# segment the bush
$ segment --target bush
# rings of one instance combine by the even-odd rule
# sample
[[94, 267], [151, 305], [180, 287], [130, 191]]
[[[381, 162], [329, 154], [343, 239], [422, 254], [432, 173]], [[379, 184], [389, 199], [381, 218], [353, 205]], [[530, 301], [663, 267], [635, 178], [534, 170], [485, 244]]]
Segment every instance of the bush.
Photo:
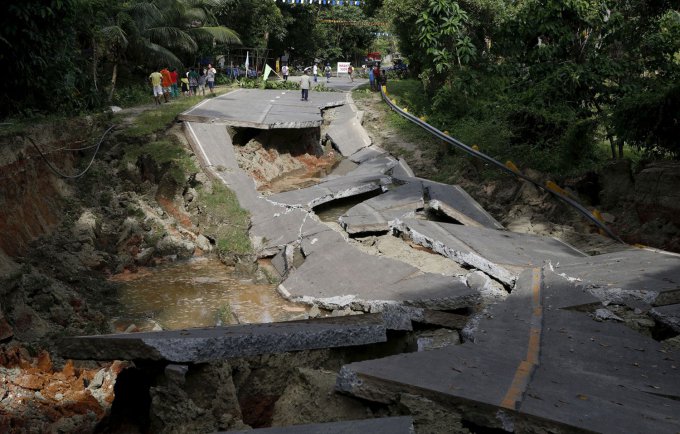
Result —
[[616, 135], [631, 144], [648, 151], [655, 151], [654, 153], [665, 153], [674, 158], [680, 158], [680, 122], [678, 122], [678, 113], [680, 113], [680, 83], [665, 88], [649, 90], [642, 90], [623, 99], [619, 103], [614, 109], [613, 118]]

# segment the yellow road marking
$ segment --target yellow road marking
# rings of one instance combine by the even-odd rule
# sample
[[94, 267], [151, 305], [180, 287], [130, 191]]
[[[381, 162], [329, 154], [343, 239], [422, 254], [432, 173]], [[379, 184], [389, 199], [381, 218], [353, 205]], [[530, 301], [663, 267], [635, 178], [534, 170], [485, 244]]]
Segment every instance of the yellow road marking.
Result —
[[515, 372], [513, 380], [500, 405], [501, 407], [512, 410], [516, 410], [529, 383], [530, 378], [532, 374], [539, 362], [540, 347], [542, 327], [541, 283], [541, 270], [537, 268], [533, 270], [532, 283], [532, 317], [526, 356], [525, 360], [521, 361]]

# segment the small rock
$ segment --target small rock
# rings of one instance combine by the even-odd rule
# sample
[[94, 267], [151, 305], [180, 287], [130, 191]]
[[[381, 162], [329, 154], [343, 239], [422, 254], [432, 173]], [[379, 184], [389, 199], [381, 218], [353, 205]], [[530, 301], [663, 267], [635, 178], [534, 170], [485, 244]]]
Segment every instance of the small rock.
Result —
[[110, 106], [110, 108], [111, 112], [116, 113], [122, 111], [122, 108], [118, 106]]
[[601, 308], [602, 309], [597, 309], [595, 312], [595, 319], [598, 321], [612, 320], [619, 321], [623, 322], [624, 320], [623, 319], [612, 312], [610, 310]]
[[601, 216], [605, 223], [611, 224], [612, 223], [616, 220], [616, 217], [613, 215], [609, 213], [601, 213]]
[[125, 330], [124, 333], [133, 333], [139, 331], [138, 327], [134, 324], [130, 324]]
[[194, 199], [198, 197], [198, 195], [197, 191], [193, 188], [188, 188], [186, 192], [184, 193], [183, 197], [186, 203], [191, 203]]
[[312, 318], [317, 318], [319, 317], [321, 313], [319, 308], [317, 307], [319, 306], [314, 305], [308, 312], [309, 317]]
[[104, 381], [104, 379], [106, 375], [105, 369], [100, 369], [95, 375], [88, 386], [89, 389], [97, 389], [101, 387]]
[[186, 379], [186, 375], [189, 369], [187, 365], [170, 364], [166, 366], [164, 371], [165, 377], [177, 384], [184, 384]]
[[209, 239], [203, 235], [199, 234], [196, 239], [196, 245], [197, 247], [205, 252], [209, 252], [212, 250], [212, 246]]
[[46, 351], [42, 351], [39, 355], [37, 361], [37, 368], [44, 372], [51, 372], [52, 370], [52, 362], [49, 353]]
[[22, 375], [14, 379], [13, 382], [16, 385], [25, 389], [34, 390], [40, 390], [44, 385], [44, 379], [40, 376], [32, 374], [28, 374], [26, 375]]
[[353, 311], [351, 309], [347, 308], [340, 310], [336, 309], [331, 312], [331, 316], [334, 317], [339, 317], [352, 315]]

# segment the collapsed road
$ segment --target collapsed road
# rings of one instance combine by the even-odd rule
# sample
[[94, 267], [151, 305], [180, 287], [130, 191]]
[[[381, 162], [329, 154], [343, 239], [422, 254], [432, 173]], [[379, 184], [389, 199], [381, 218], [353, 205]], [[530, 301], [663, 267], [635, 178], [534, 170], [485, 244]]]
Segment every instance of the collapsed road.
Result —
[[[208, 100], [180, 115], [188, 138], [204, 169], [235, 192], [242, 207], [251, 214], [250, 236], [259, 258], [270, 258], [280, 280], [279, 293], [289, 300], [347, 316], [343, 321], [333, 317], [268, 326], [254, 325], [216, 328], [207, 330], [70, 338], [64, 342], [64, 357], [104, 360], [159, 360], [182, 365], [224, 358], [322, 348], [368, 345], [387, 340], [386, 333], [413, 330], [415, 324], [439, 325], [460, 331], [463, 340], [422, 348], [415, 352], [346, 363], [337, 374], [336, 391], [372, 403], [389, 404], [415, 394], [468, 422], [449, 432], [493, 428], [512, 432], [565, 431], [628, 432], [680, 432], [680, 353], [658, 342], [677, 335], [680, 322], [680, 256], [664, 252], [621, 245], [621, 251], [592, 257], [555, 238], [509, 232], [461, 188], [416, 178], [406, 162], [371, 144], [349, 93], [312, 91], [310, 102], [300, 102], [296, 91], [242, 89]], [[313, 129], [319, 140], [318, 152], [323, 152], [321, 141], [328, 138], [337, 152], [357, 166], [342, 175], [329, 175], [313, 186], [271, 194], [258, 190], [253, 177], [238, 165], [232, 131], [237, 128], [266, 129]], [[460, 272], [443, 274], [360, 248], [355, 239], [374, 235], [393, 237], [410, 249], [420, 249], [456, 264]], [[334, 201], [364, 195], [371, 196], [347, 210], [336, 223], [325, 223], [314, 213], [317, 207]], [[643, 314], [655, 319], [647, 334], [631, 328], [625, 316]], [[409, 432], [411, 419], [385, 420], [384, 432]], [[319, 427], [301, 426], [262, 432], [312, 432]], [[343, 427], [382, 432], [348, 420]], [[324, 125], [323, 111], [334, 111], [330, 125]]]

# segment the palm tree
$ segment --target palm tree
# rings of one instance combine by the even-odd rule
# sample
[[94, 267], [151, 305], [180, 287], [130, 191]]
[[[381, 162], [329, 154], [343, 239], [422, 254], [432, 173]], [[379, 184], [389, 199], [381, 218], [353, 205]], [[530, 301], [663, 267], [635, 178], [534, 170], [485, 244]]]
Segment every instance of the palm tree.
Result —
[[219, 0], [155, 0], [147, 1], [138, 0], [124, 3], [108, 25], [102, 27], [98, 33], [105, 51], [113, 62], [113, 68], [109, 101], [113, 98], [117, 77], [118, 64], [127, 57], [147, 65], [156, 65], [161, 64], [181, 66], [182, 62], [177, 54], [192, 54], [197, 51], [200, 43], [241, 43], [238, 34], [227, 27], [217, 25], [217, 21], [210, 10], [219, 4]]

